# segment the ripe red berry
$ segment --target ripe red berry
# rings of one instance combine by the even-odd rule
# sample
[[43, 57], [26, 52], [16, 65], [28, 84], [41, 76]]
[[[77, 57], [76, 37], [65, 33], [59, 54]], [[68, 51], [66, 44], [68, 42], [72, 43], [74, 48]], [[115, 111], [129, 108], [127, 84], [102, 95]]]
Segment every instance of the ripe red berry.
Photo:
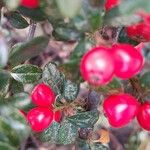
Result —
[[29, 111], [27, 115], [27, 119], [33, 131], [38, 132], [40, 132], [44, 130], [49, 127], [53, 120], [53, 115], [54, 115], [52, 110], [48, 108], [36, 107], [38, 108], [35, 108]]
[[83, 57], [81, 61], [80, 68], [80, 70], [82, 77], [90, 83], [94, 85], [102, 85], [106, 84], [112, 79], [114, 71], [114, 63], [112, 57], [109, 52], [110, 50], [104, 47], [96, 47], [86, 53]]
[[143, 12], [138, 14], [141, 18], [142, 16], [142, 19], [143, 21], [134, 25], [132, 25], [126, 28], [127, 33], [130, 38], [131, 36], [131, 38], [135, 36], [142, 40], [143, 41], [150, 41], [150, 29], [149, 31], [150, 25], [150, 14], [144, 13]]
[[119, 5], [120, 1], [121, 0], [106, 0], [105, 6], [105, 10], [108, 11], [114, 7], [118, 5]]
[[20, 5], [28, 8], [37, 8], [39, 5], [39, 0], [21, 0], [20, 3]]
[[38, 84], [33, 90], [31, 94], [32, 100], [33, 103], [39, 106], [48, 106], [52, 105], [55, 101], [55, 95], [53, 91], [48, 85], [41, 83], [42, 84]]
[[126, 125], [137, 115], [139, 106], [140, 106], [139, 102], [133, 97], [131, 95], [125, 94], [119, 94], [117, 95], [112, 95], [105, 99], [104, 103], [103, 104], [103, 108], [105, 113], [108, 118], [109, 123], [114, 127], [122, 127]]
[[58, 122], [59, 123], [61, 119], [61, 111], [57, 111], [55, 112], [54, 113], [54, 121]]
[[141, 106], [139, 109], [138, 116], [137, 114], [137, 119], [141, 127], [146, 130], [150, 131], [150, 103], [146, 103], [142, 105]]
[[118, 77], [123, 79], [127, 79], [132, 77], [138, 73], [142, 68], [143, 67], [144, 59], [141, 53], [134, 48], [133, 46], [126, 44], [115, 44], [117, 45], [113, 45], [112, 50], [115, 66], [115, 75]]

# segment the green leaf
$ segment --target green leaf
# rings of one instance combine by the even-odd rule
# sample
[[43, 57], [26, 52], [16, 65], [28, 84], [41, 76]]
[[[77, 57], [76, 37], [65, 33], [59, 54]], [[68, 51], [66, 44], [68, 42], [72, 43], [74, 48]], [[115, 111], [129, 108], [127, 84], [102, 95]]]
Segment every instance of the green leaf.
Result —
[[0, 34], [0, 68], [5, 67], [7, 63], [8, 59], [8, 51], [6, 42], [3, 37], [2, 38]]
[[9, 13], [7, 16], [8, 20], [13, 27], [18, 29], [22, 29], [28, 27], [29, 25], [27, 21], [17, 12], [11, 12], [13, 13]]
[[71, 18], [75, 17], [78, 13], [81, 7], [82, 1], [83, 0], [56, 0], [57, 5], [61, 13], [64, 17], [68, 17]]
[[76, 127], [73, 125], [67, 122], [63, 122], [60, 126], [58, 123], [54, 122], [53, 122], [51, 126], [43, 132], [41, 133], [36, 134], [42, 142], [46, 142], [58, 144], [62, 144], [65, 145], [70, 144], [75, 141], [75, 140], [77, 136], [78, 131]]
[[63, 95], [64, 93], [64, 98], [68, 101], [72, 101], [76, 99], [78, 95], [79, 90], [79, 86], [78, 85], [74, 83], [69, 80], [66, 80], [64, 83], [64, 91]]
[[12, 94], [20, 93], [24, 91], [24, 88], [22, 83], [17, 81], [12, 78], [11, 80], [10, 87], [9, 87]]
[[82, 35], [79, 31], [72, 29], [63, 27], [59, 27], [55, 29], [54, 28], [53, 37], [54, 35], [55, 39], [65, 41], [76, 41], [80, 39]]
[[99, 143], [93, 143], [95, 144], [91, 144], [90, 147], [91, 150], [109, 150], [109, 148]]
[[77, 145], [79, 150], [91, 150], [89, 146], [89, 143], [88, 145], [86, 140], [79, 139], [78, 137], [77, 141]]
[[5, 96], [7, 93], [9, 89], [10, 79], [10, 74], [8, 72], [0, 71], [0, 96]]
[[6, 143], [0, 142], [0, 149], [3, 150], [17, 150], [15, 148], [10, 145]]
[[64, 75], [58, 70], [56, 65], [55, 64], [50, 62], [51, 63], [48, 63], [45, 67], [43, 71], [42, 78], [44, 82], [50, 85], [55, 92], [56, 94], [60, 94], [61, 95], [63, 88], [64, 79]]
[[57, 122], [53, 122], [48, 129], [47, 129], [43, 132], [37, 135], [42, 142], [57, 143], [58, 137], [58, 133], [60, 126]]
[[8, 103], [17, 108], [25, 111], [29, 111], [30, 109], [34, 107], [34, 105], [32, 103], [30, 95], [27, 93], [19, 93], [14, 95], [8, 99]]
[[132, 23], [138, 22], [140, 18], [137, 17], [133, 14], [139, 10], [143, 9], [143, 11], [148, 12], [150, 12], [150, 7], [149, 9], [150, 3], [150, 1], [144, 0], [143, 1], [139, 0], [123, 0], [119, 6], [115, 7], [108, 12], [106, 13], [105, 18], [105, 24], [106, 22], [108, 23], [109, 21], [109, 24], [113, 24], [114, 22], [114, 25], [120, 25], [116, 22], [118, 22], [122, 25], [128, 25]]
[[25, 84], [26, 83], [33, 83], [37, 81], [41, 78], [42, 73], [42, 69], [39, 68], [39, 67], [32, 65], [26, 64], [22, 64], [24, 65], [20, 65], [12, 69], [11, 74], [12, 77], [17, 81]]
[[96, 122], [98, 121], [99, 117], [99, 112], [97, 111], [88, 111], [86, 112], [82, 112], [75, 115], [67, 118], [68, 121], [74, 125], [79, 127], [82, 128], [86, 128], [93, 127]]
[[30, 18], [31, 19], [35, 21], [43, 21], [47, 19], [45, 18], [47, 18], [45, 14], [40, 8], [34, 8], [36, 9], [27, 8], [22, 6], [18, 8], [19, 12], [23, 15]]
[[76, 138], [77, 138], [78, 132], [77, 128], [72, 124], [68, 122], [64, 122], [61, 126], [59, 130], [58, 137], [58, 143], [60, 144], [67, 145], [72, 143], [75, 142]]
[[147, 72], [143, 75], [140, 77], [141, 86], [144, 88], [145, 88], [149, 89], [150, 87], [150, 71]]
[[17, 64], [18, 64], [34, 57], [38, 55], [42, 52], [44, 51], [48, 44], [49, 40], [49, 38], [48, 37], [40, 36], [41, 37], [37, 37], [28, 42], [22, 44], [18, 44], [13, 47], [12, 48], [10, 51], [10, 63]]
[[26, 123], [24, 119], [25, 119], [19, 111], [19, 110], [16, 109], [7, 103], [6, 105], [0, 105], [0, 115], [1, 113], [0, 120], [0, 132], [5, 134], [9, 141], [7, 142], [10, 143], [12, 145], [13, 145], [18, 148], [20, 144], [21, 141], [26, 139], [29, 135], [29, 131], [30, 131], [28, 127], [27, 128]]

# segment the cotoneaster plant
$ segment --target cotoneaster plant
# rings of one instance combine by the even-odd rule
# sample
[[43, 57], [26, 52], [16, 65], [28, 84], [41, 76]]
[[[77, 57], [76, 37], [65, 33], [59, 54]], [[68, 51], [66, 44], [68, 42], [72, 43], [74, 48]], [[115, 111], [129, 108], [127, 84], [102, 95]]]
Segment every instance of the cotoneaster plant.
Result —
[[[36, 147], [38, 149], [45, 149], [45, 145], [49, 148], [48, 144], [63, 145], [70, 145], [74, 144], [75, 149], [98, 150], [106, 150], [111, 149], [112, 141], [121, 141], [117, 137], [120, 132], [119, 127], [123, 131], [120, 136], [126, 138], [124, 141], [129, 141], [122, 144], [124, 149], [138, 149], [136, 144], [136, 148], [128, 148], [138, 142], [133, 140], [139, 138], [137, 134], [144, 130], [150, 131], [150, 104], [148, 100], [150, 95], [150, 71], [149, 67], [150, 53], [150, 17], [149, 10], [150, 2], [147, 0], [142, 0], [142, 6], [140, 0], [135, 1], [129, 0], [52, 0], [14, 0], [2, 0], [0, 3], [1, 14], [0, 39], [0, 104], [0, 127], [1, 131], [0, 135], [0, 148], [5, 149], [20, 149]], [[138, 131], [129, 136], [123, 136], [130, 124], [130, 129]], [[33, 145], [29, 144], [31, 139]], [[103, 123], [103, 119], [108, 121]], [[130, 136], [135, 136], [138, 138], [133, 138]]]

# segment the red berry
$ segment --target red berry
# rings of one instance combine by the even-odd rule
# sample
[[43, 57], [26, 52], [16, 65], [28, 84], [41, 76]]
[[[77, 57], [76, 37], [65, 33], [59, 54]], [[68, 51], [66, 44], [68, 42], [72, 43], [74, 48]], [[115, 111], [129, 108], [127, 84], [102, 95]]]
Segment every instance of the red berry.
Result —
[[61, 111], [57, 111], [55, 112], [54, 113], [54, 121], [58, 122], [59, 123], [61, 119]]
[[133, 37], [135, 36], [140, 38], [138, 39], [141, 39], [145, 41], [150, 41], [150, 29], [149, 31], [150, 25], [150, 14], [147, 14], [142, 12], [142, 13], [137, 14], [141, 17], [142, 17], [142, 19], [143, 21], [134, 25], [132, 25], [126, 28], [127, 33], [129, 37]]
[[142, 69], [143, 65], [144, 59], [141, 53], [136, 50], [133, 46], [126, 44], [117, 44], [112, 47], [112, 51], [115, 65], [115, 75], [120, 78], [125, 79], [127, 79], [133, 77], [135, 75]]
[[103, 104], [103, 108], [105, 113], [108, 118], [109, 123], [114, 127], [122, 127], [126, 125], [137, 115], [139, 106], [140, 105], [136, 99], [130, 95], [126, 94], [120, 94], [116, 95], [112, 95], [105, 99], [104, 103]]
[[137, 119], [139, 123], [143, 129], [148, 130], [150, 131], [150, 103], [146, 103], [142, 105], [139, 109], [138, 116], [137, 114]]
[[82, 77], [90, 83], [94, 85], [102, 85], [106, 84], [112, 79], [114, 71], [114, 63], [112, 57], [109, 52], [110, 50], [104, 47], [96, 47], [86, 53], [83, 57], [81, 61], [80, 68], [81, 73]]
[[38, 132], [40, 132], [44, 130], [49, 127], [53, 120], [53, 115], [54, 115], [52, 110], [48, 108], [36, 107], [38, 108], [35, 108], [29, 111], [27, 115], [27, 119], [33, 131]]
[[119, 5], [120, 1], [121, 0], [106, 0], [105, 6], [105, 10], [108, 11], [114, 7], [118, 5]]
[[42, 83], [40, 84], [38, 84], [34, 89], [32, 92], [31, 96], [32, 98], [32, 102], [37, 105], [40, 106], [48, 106], [52, 105], [55, 101], [55, 95], [53, 91], [49, 86]]
[[28, 8], [37, 8], [39, 5], [39, 0], [21, 0], [20, 3], [20, 5]]

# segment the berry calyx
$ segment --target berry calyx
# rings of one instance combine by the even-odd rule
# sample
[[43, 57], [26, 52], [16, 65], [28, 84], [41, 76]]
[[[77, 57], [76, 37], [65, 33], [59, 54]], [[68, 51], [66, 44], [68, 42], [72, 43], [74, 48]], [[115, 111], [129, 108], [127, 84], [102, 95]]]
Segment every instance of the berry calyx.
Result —
[[57, 111], [55, 112], [54, 113], [54, 121], [58, 122], [59, 123], [61, 119], [61, 111]]
[[94, 85], [104, 85], [108, 83], [112, 78], [114, 73], [114, 63], [111, 55], [108, 48], [102, 47], [96, 47], [86, 53], [83, 57], [80, 64], [80, 70], [81, 74], [84, 79], [85, 80]]
[[132, 77], [138, 73], [142, 68], [143, 67], [144, 59], [141, 53], [138, 51], [132, 46], [128, 44], [115, 44], [117, 45], [113, 45], [112, 49], [113, 59], [114, 57], [115, 69], [115, 75], [120, 78], [123, 79], [127, 79]]
[[140, 104], [139, 103], [134, 97], [128, 94], [115, 94], [117, 95], [112, 95], [105, 99], [103, 104], [103, 108], [106, 115], [111, 126], [116, 127], [122, 127], [126, 125], [137, 115]]
[[21, 0], [20, 3], [20, 5], [28, 8], [35, 8], [39, 7], [39, 0]]
[[137, 119], [141, 127], [146, 130], [150, 131], [150, 103], [146, 103], [142, 105], [141, 105], [138, 112], [137, 117]]
[[48, 106], [52, 105], [55, 101], [55, 95], [52, 89], [47, 85], [43, 83], [41, 83], [37, 85], [33, 90], [31, 94], [32, 100], [33, 103], [39, 106]]
[[36, 107], [38, 108], [35, 108], [31, 110], [27, 113], [27, 119], [33, 131], [38, 132], [40, 132], [44, 130], [49, 127], [53, 120], [53, 111], [48, 108]]

